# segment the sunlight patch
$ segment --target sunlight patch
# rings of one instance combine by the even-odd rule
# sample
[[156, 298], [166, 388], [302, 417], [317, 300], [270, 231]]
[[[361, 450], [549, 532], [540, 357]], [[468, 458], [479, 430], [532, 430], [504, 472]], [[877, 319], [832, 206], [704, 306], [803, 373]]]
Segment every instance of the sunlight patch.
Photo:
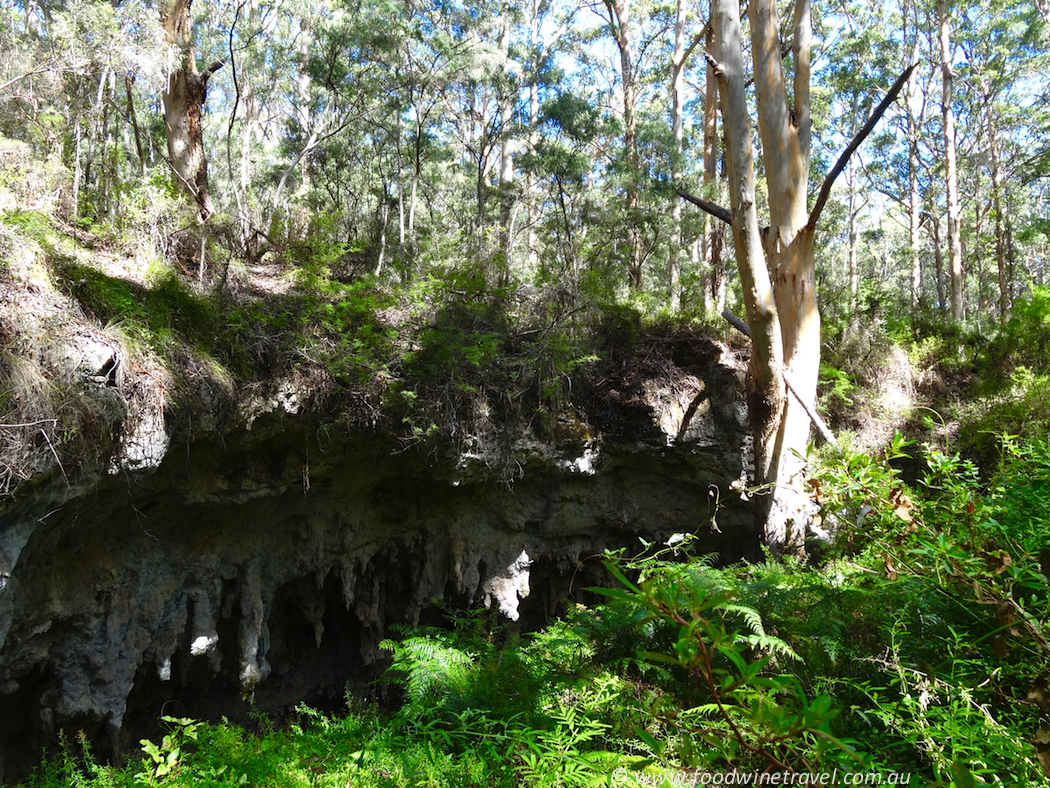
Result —
[[524, 549], [500, 576], [491, 578], [484, 583], [482, 587], [484, 594], [484, 604], [486, 608], [490, 607], [493, 600], [498, 604], [499, 610], [511, 620], [516, 622], [519, 618], [518, 605], [520, 600], [526, 598], [530, 592], [529, 578], [530, 574], [529, 568], [533, 562]]

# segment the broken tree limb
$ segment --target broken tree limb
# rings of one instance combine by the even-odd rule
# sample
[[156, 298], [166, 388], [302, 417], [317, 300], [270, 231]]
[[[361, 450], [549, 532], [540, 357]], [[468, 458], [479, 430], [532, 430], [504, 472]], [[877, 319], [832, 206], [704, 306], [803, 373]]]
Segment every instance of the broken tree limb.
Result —
[[721, 313], [724, 318], [725, 319], [747, 337], [751, 337], [750, 329], [746, 322], [741, 319], [731, 312], [730, 310], [726, 309]]
[[719, 219], [732, 226], [732, 216], [730, 211], [721, 206], [690, 194], [680, 189], [675, 189], [679, 196], [695, 205], [714, 217]]
[[[786, 370], [781, 370], [787, 388], [803, 408], [826, 442], [827, 442], [839, 449], [837, 441], [830, 429], [816, 411], [801, 397], [792, 383], [791, 379]], [[750, 329], [746, 322], [742, 320], [727, 309], [722, 312], [722, 316], [739, 331], [750, 338], [751, 334]]]

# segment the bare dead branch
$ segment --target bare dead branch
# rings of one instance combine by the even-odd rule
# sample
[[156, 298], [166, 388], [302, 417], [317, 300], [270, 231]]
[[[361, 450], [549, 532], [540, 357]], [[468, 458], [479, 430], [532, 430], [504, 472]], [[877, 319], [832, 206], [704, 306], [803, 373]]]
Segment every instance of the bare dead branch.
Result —
[[815, 231], [816, 225], [828, 199], [834, 183], [838, 176], [842, 172], [852, 155], [873, 130], [884, 113], [895, 100], [919, 63], [916, 60], [901, 75], [887, 93], [883, 100], [874, 110], [868, 120], [849, 144], [825, 179], [811, 213], [806, 227], [811, 231]]
[[227, 59], [221, 59], [213, 62], [200, 74], [200, 78], [205, 82], [217, 71], [225, 65]]
[[675, 189], [679, 196], [697, 206], [707, 213], [716, 218], [721, 220], [727, 224], [732, 225], [732, 216], [730, 211], [720, 206], [690, 194], [680, 189]]
[[751, 334], [750, 328], [745, 321], [741, 319], [728, 309], [725, 309], [721, 314], [725, 320], [746, 336], [750, 338]]
[[704, 39], [709, 25], [705, 25], [704, 27], [694, 38], [683, 54], [682, 63], [687, 61], [694, 50]]
[[227, 165], [231, 182], [234, 182], [231, 148], [231, 139], [241, 95], [241, 91], [238, 79], [233, 40], [241, 12], [246, 4], [247, 0], [243, 0], [237, 8], [234, 19], [228, 34], [228, 41], [229, 61], [231, 65], [231, 71], [234, 90], [234, 103], [231, 111], [226, 135]]
[[199, 193], [197, 186], [186, 179], [178, 170], [169, 157], [165, 156], [163, 159], [181, 183], [195, 199], [198, 197]]
[[50, 71], [52, 67], [50, 65], [46, 65], [37, 68], [12, 79], [11, 79], [0, 85], [0, 91], [2, 91], [14, 84], [22, 80], [34, 75]]
[[40, 425], [41, 424], [50, 424], [54, 425], [57, 423], [57, 419], [42, 419], [36, 421], [20, 423], [8, 424], [0, 423], [0, 428], [7, 429], [13, 429]]

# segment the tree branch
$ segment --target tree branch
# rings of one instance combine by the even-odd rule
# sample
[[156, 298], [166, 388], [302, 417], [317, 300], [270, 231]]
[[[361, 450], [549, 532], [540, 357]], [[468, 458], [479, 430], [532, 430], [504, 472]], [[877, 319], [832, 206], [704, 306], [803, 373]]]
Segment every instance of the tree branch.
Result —
[[[799, 394], [786, 370], [782, 368], [781, 372], [786, 386], [805, 411], [826, 442], [838, 448], [839, 446], [833, 433], [817, 412]], [[747, 323], [742, 320], [726, 308], [722, 313], [723, 318], [745, 335], [751, 338], [751, 332]]]
[[226, 59], [221, 59], [215, 61], [208, 66], [200, 75], [202, 80], [208, 80], [213, 74], [224, 66], [226, 62]]
[[704, 40], [708, 26], [706, 24], [702, 31], [696, 35], [691, 43], [683, 54], [682, 63], [686, 62], [696, 47]]
[[881, 103], [874, 110], [866, 123], [849, 144], [823, 182], [822, 186], [806, 227], [811, 232], [815, 230], [816, 225], [828, 199], [835, 180], [845, 167], [852, 155], [872, 131], [887, 109], [895, 100], [919, 63], [916, 60], [901, 75], [888, 92]]
[[51, 70], [51, 65], [44, 65], [7, 81], [0, 85], [0, 91], [5, 90], [12, 85], [22, 80], [34, 75], [46, 72]]
[[164, 156], [163, 158], [182, 185], [186, 188], [190, 195], [197, 199], [199, 191], [196, 185], [185, 178], [178, 170], [174, 163], [169, 156]]
[[229, 61], [231, 65], [232, 78], [234, 90], [234, 104], [230, 114], [226, 137], [227, 159], [228, 170], [231, 182], [234, 181], [232, 164], [231, 139], [241, 96], [241, 92], [237, 74], [237, 66], [235, 58], [235, 51], [233, 41], [240, 15], [248, 0], [242, 0], [236, 11], [235, 16], [228, 34], [228, 41]]
[[356, 115], [348, 117], [323, 134], [316, 130], [312, 131], [305, 146], [293, 160], [283, 174], [274, 193], [272, 201], [272, 207], [275, 211], [280, 205], [280, 198], [288, 178], [291, 173], [305, 157], [312, 153], [314, 149], [334, 136], [351, 124], [367, 116], [372, 110], [368, 109]]
[[707, 213], [716, 218], [721, 220], [727, 224], [732, 225], [732, 216], [730, 211], [720, 206], [690, 194], [680, 189], [676, 189], [677, 194], [682, 198], [692, 203]]

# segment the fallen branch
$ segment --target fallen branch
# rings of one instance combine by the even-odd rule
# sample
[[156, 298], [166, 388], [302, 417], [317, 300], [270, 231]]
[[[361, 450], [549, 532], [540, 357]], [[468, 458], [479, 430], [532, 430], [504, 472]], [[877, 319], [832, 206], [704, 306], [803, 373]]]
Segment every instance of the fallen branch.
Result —
[[42, 419], [37, 421], [11, 424], [0, 423], [0, 428], [14, 429], [35, 426], [42, 424], [51, 424], [53, 425], [57, 423], [57, 419]]

